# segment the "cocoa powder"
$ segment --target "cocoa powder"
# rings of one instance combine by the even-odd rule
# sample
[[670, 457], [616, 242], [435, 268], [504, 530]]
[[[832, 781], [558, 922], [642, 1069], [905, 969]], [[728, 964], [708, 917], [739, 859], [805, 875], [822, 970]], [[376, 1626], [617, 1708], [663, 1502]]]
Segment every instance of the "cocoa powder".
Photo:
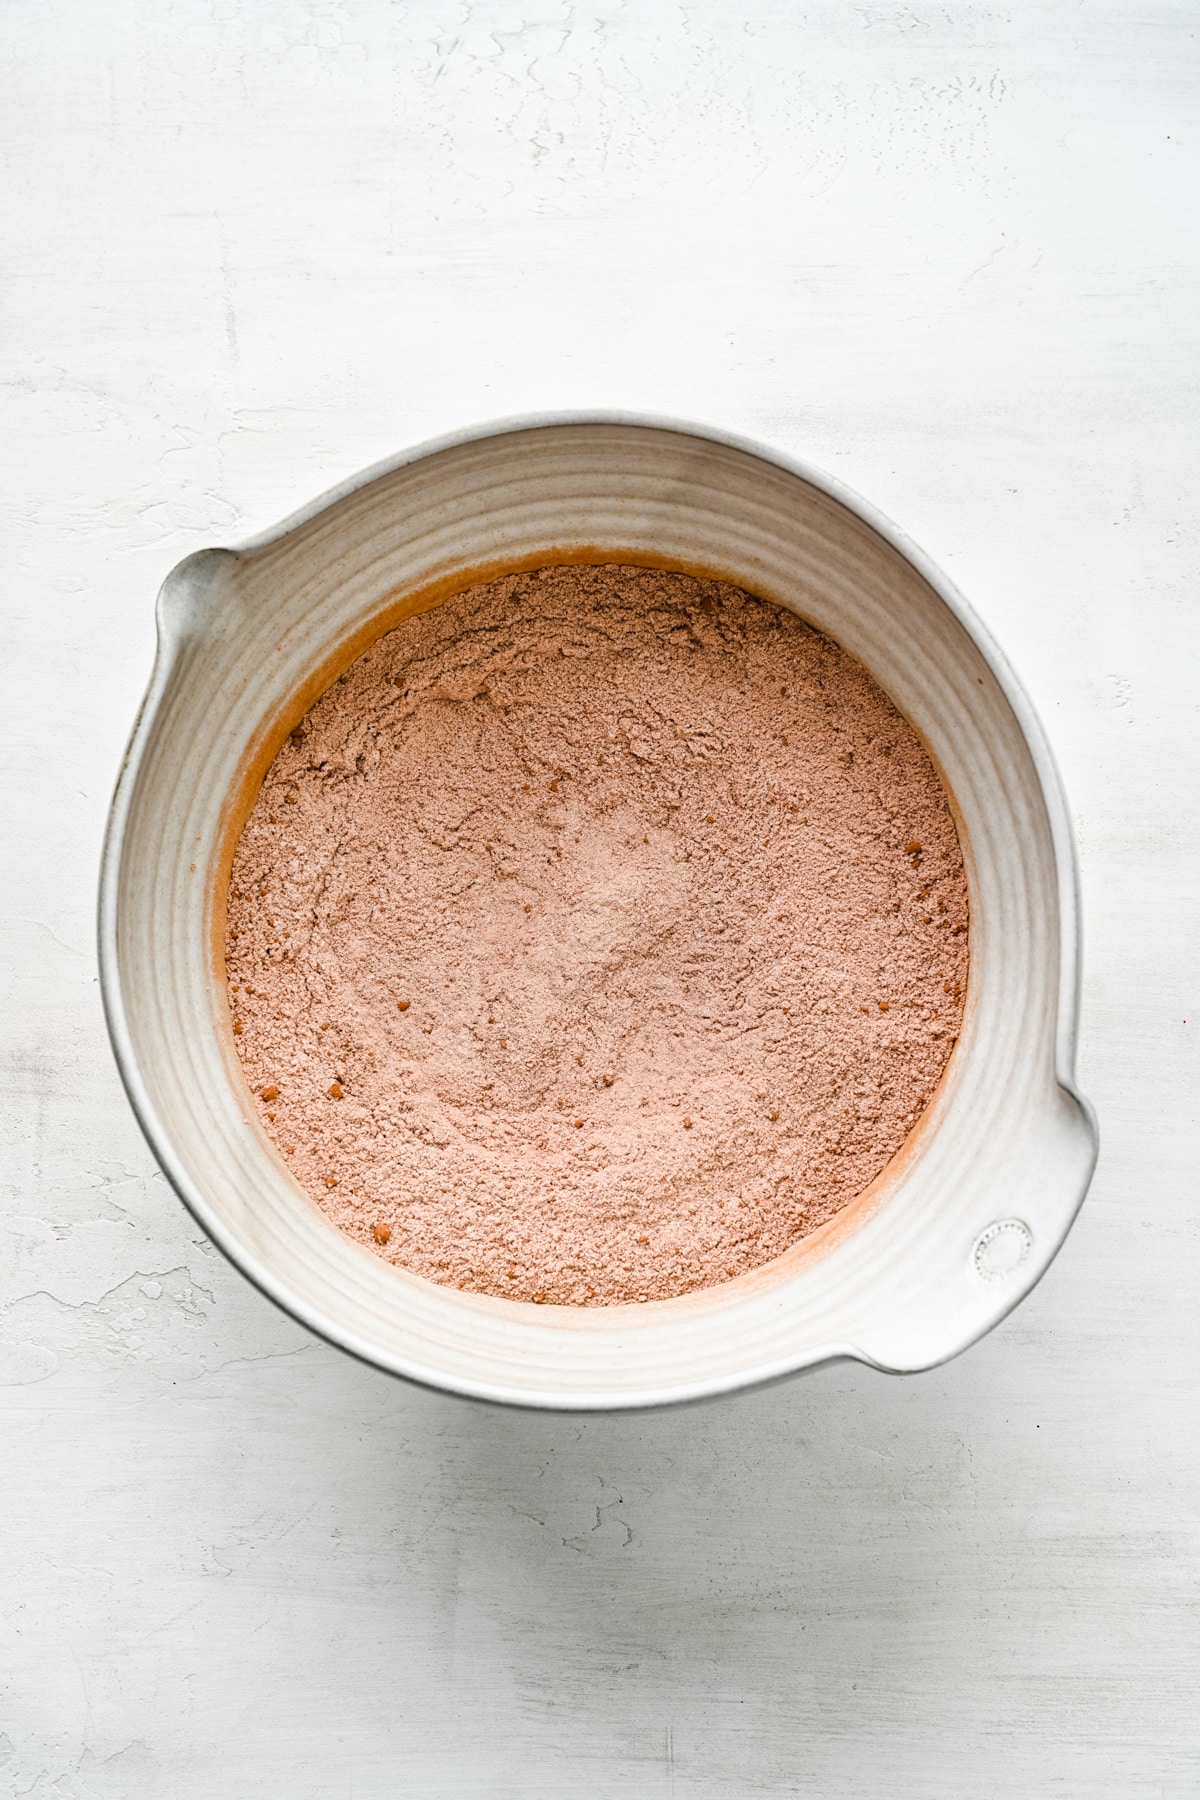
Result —
[[553, 566], [474, 587], [383, 636], [326, 692], [275, 758], [237, 848], [229, 897], [227, 967], [236, 1046], [265, 1128], [310, 1198], [366, 1250], [435, 1281], [524, 1301], [592, 1306], [664, 1298], [732, 1278], [777, 1256], [861, 1192], [897, 1151], [935, 1087], [959, 1030], [967, 964], [967, 894], [963, 862], [946, 795], [918, 736], [856, 660], [788, 611], [721, 582], [628, 566]]

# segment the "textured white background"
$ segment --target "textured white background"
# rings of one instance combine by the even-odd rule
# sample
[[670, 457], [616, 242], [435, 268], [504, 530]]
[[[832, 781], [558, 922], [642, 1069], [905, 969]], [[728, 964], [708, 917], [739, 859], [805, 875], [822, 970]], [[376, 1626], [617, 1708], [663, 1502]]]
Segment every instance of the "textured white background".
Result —
[[[0, 1233], [0, 1791], [51, 1800], [383, 1800], [383, 1796], [632, 1796], [639, 1800], [1082, 1800], [1195, 1795], [1200, 1787], [1198, 1572], [1197, 797], [1197, 10], [1168, 0], [943, 4], [782, 0], [513, 0], [7, 0], [0, 23], [5, 403], [0, 448], [3, 537], [3, 1209]], [[337, 478], [414, 440], [491, 415], [588, 403], [660, 410], [748, 431], [824, 465], [886, 509], [960, 581], [1029, 683], [1062, 761], [1082, 846], [1088, 940], [1082, 1078], [1102, 1117], [1102, 1166], [1080, 1224], [1041, 1290], [992, 1338], [944, 1371], [902, 1383], [852, 1368], [679, 1415], [575, 1421], [492, 1412], [403, 1388], [312, 1341], [222, 1264], [157, 1175], [114, 1077], [97, 1002], [92, 919], [95, 866], [111, 781], [150, 663], [155, 588], [186, 552], [263, 527]]]

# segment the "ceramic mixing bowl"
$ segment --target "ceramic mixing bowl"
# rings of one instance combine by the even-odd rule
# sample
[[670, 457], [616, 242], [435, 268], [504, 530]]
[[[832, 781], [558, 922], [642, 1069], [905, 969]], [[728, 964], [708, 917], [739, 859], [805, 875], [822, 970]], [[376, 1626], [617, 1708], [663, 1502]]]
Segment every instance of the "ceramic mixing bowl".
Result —
[[[1074, 1086], [1078, 913], [1072, 840], [1059, 780], [1033, 709], [994, 644], [951, 585], [881, 517], [824, 475], [745, 441], [691, 426], [624, 416], [579, 416], [510, 422], [420, 447], [360, 476], [272, 531], [236, 548], [200, 551], [170, 573], [158, 599], [158, 657], [114, 798], [103, 862], [100, 921], [101, 976], [111, 1036], [129, 1097], [161, 1166], [207, 1233], [248, 1277], [305, 1326], [377, 1366], [435, 1387], [507, 1403], [578, 1410], [640, 1406], [711, 1396], [847, 1356], [896, 1373], [928, 1369], [979, 1339], [1031, 1289], [1060, 1247], [1085, 1192], [1097, 1152], [1093, 1117]], [[859, 658], [921, 734], [952, 796], [970, 889], [970, 972], [962, 1034], [928, 1109], [898, 1154], [864, 1193], [784, 1256], [734, 1281], [671, 1301], [597, 1309], [529, 1305], [437, 1286], [374, 1257], [336, 1229], [302, 1190], [260, 1127], [233, 1045], [223, 966], [225, 898], [236, 839], [278, 746], [316, 698], [378, 634], [471, 584], [508, 572], [565, 560], [637, 562], [723, 578], [796, 611]]]

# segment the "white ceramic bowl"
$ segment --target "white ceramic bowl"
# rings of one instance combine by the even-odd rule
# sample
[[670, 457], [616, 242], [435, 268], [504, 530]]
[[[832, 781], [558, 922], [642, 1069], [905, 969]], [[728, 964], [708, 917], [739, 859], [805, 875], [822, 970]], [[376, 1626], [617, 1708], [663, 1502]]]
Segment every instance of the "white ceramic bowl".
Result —
[[[170, 574], [158, 598], [159, 656], [113, 802], [101, 877], [100, 964], [111, 1037], [132, 1104], [163, 1169], [208, 1234], [258, 1287], [315, 1332], [380, 1367], [436, 1387], [503, 1402], [582, 1410], [658, 1404], [726, 1392], [845, 1356], [900, 1373], [940, 1363], [978, 1339], [1031, 1289], [1061, 1244], [1089, 1182], [1097, 1145], [1092, 1115], [1073, 1085], [1078, 919], [1072, 840], [1060, 784], [1032, 707], [998, 651], [952, 586], [881, 517], [820, 473], [723, 433], [630, 416], [516, 420], [424, 446], [363, 474], [271, 532], [239, 547], [193, 554]], [[298, 1185], [259, 1126], [232, 1042], [223, 967], [225, 893], [236, 839], [276, 749], [313, 701], [380, 631], [482, 578], [562, 560], [640, 562], [718, 576], [794, 609], [861, 660], [923, 736], [952, 796], [966, 859], [971, 905], [969, 982], [963, 1033], [925, 1117], [879, 1179], [830, 1222], [776, 1261], [723, 1286], [664, 1302], [592, 1310], [528, 1305], [438, 1287], [376, 1258], [339, 1233]]]

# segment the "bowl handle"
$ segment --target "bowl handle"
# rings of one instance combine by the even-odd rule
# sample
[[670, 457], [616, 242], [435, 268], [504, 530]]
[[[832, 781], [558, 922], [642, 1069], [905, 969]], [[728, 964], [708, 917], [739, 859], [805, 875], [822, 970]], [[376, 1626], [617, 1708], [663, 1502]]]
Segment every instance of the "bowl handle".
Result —
[[232, 573], [240, 558], [236, 552], [223, 548], [207, 548], [189, 555], [173, 568], [162, 583], [156, 602], [156, 620], [160, 661], [169, 665], [177, 661], [183, 652], [200, 638], [210, 638], [217, 627], [217, 616], [233, 591]]

